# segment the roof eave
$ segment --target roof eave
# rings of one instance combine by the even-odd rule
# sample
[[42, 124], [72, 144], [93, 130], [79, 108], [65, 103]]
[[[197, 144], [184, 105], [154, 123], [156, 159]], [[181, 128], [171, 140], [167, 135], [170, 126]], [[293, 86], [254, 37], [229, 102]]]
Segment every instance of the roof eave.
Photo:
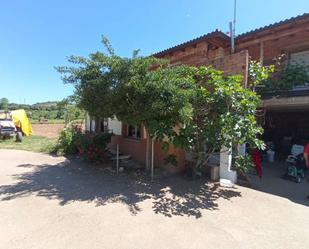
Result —
[[219, 39], [224, 42], [228, 43], [230, 39], [231, 38], [227, 35], [220, 31], [215, 31], [194, 39], [175, 46], [162, 51], [156, 53], [151, 56], [158, 57], [162, 57], [168, 54], [185, 48], [191, 46], [193, 46], [201, 42], [209, 40], [208, 41], [211, 43], [215, 43], [209, 39]]
[[265, 36], [269, 34], [269, 32], [271, 32], [286, 25], [296, 23], [300, 21], [308, 19], [309, 22], [309, 13], [304, 13], [304, 14], [277, 22], [269, 25], [264, 26], [260, 28], [255, 29], [248, 32], [246, 32], [237, 36], [235, 40], [237, 43], [242, 42], [249, 40], [254, 39], [258, 36]]

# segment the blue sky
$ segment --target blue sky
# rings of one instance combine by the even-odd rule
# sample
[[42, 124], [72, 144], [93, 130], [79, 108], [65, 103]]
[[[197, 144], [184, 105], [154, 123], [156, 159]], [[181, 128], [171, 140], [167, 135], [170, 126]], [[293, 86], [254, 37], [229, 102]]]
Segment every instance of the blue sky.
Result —
[[[223, 31], [228, 31], [228, 23], [233, 17], [233, 0], [158, 0], [154, 1], [136, 0], [125, 1], [83, 0], [68, 0], [64, 1], [56, 0], [16, 0], [12, 1], [1, 1], [0, 16], [0, 97], [6, 97], [12, 102], [31, 104], [37, 102], [52, 100], [59, 100], [72, 94], [72, 87], [63, 84], [58, 73], [54, 70], [54, 66], [66, 65], [66, 57], [70, 55], [86, 55], [93, 51], [102, 49], [100, 42], [102, 34], [108, 37], [117, 53], [123, 56], [130, 56], [133, 49], [141, 49], [141, 54], [146, 55], [156, 52], [194, 38], [219, 28]], [[240, 33], [304, 13], [309, 11], [309, 0], [238, 0], [236, 34]]]

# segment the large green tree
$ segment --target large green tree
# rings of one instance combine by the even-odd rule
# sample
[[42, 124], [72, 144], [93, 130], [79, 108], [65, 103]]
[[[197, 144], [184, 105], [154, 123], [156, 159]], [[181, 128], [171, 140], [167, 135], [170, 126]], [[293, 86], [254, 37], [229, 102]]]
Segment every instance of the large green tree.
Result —
[[143, 125], [147, 132], [147, 156], [146, 165], [148, 169], [150, 162], [149, 153], [150, 140], [163, 140], [164, 138], [173, 136], [175, 132], [174, 127], [179, 123], [183, 122], [192, 112], [192, 108], [188, 97], [189, 93], [183, 86], [187, 74], [185, 73], [186, 67], [172, 68], [168, 67], [166, 61], [151, 57], [144, 57], [138, 56], [138, 51], [134, 51], [132, 58], [123, 58], [114, 54], [114, 52], [107, 40], [102, 39], [108, 53], [97, 52], [92, 54], [88, 58], [72, 56], [68, 61], [75, 65], [68, 67], [58, 67], [57, 70], [62, 73], [64, 82], [73, 84], [75, 88], [74, 100], [93, 117], [112, 117], [116, 116], [119, 120], [130, 124]]
[[[134, 50], [132, 58], [124, 58], [116, 55], [107, 40], [102, 39], [108, 53], [96, 52], [87, 57], [70, 57], [69, 62], [74, 65], [67, 67], [58, 67], [58, 71], [63, 74], [64, 82], [73, 84], [75, 88], [74, 100], [93, 117], [116, 117], [120, 120], [132, 124], [144, 125], [147, 131], [147, 152], [149, 152], [150, 139], [161, 141], [165, 148], [171, 143], [193, 153], [196, 162], [195, 169], [201, 169], [206, 165], [210, 154], [223, 146], [227, 147], [241, 143], [248, 143], [256, 147], [262, 147], [262, 142], [255, 137], [262, 132], [256, 122], [254, 113], [259, 103], [259, 97], [252, 91], [243, 87], [241, 76], [224, 76], [223, 73], [210, 67], [193, 67], [184, 65], [175, 67], [170, 66], [166, 61], [151, 57], [140, 57]], [[146, 165], [149, 165], [149, 153], [147, 153]]]
[[243, 76], [224, 76], [223, 72], [216, 70], [211, 67], [190, 67], [190, 72], [193, 76], [194, 82], [193, 86], [194, 90], [191, 96], [191, 102], [193, 109], [193, 113], [192, 118], [182, 125], [178, 135], [174, 139], [173, 143], [187, 150], [191, 151], [195, 162], [195, 168], [199, 170], [206, 166], [209, 159], [212, 154], [221, 150], [222, 146], [228, 148], [241, 144], [246, 143], [253, 147], [263, 148], [263, 143], [256, 136], [262, 133], [261, 127], [257, 124], [255, 116], [255, 111], [260, 102], [259, 96], [254, 92], [243, 87]]

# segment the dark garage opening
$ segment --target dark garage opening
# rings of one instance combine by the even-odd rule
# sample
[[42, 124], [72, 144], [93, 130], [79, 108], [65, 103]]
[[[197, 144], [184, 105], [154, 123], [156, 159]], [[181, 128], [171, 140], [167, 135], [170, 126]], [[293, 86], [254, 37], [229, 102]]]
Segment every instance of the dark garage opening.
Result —
[[298, 107], [293, 109], [289, 106], [282, 107], [276, 106], [276, 109], [274, 108], [265, 109], [258, 112], [258, 120], [264, 129], [263, 140], [267, 143], [272, 142], [274, 146], [275, 156], [275, 162], [269, 162], [267, 153], [267, 149], [262, 153], [263, 159], [262, 161], [263, 175], [260, 180], [255, 173], [250, 175], [250, 180], [253, 188], [260, 191], [286, 198], [297, 203], [308, 206], [309, 202], [306, 198], [308, 194], [308, 184], [306, 177], [301, 179], [301, 182], [297, 183], [295, 178], [291, 177], [286, 177], [288, 166], [286, 159], [291, 153], [292, 146], [295, 144], [304, 145], [309, 141], [309, 109], [305, 106]]
[[286, 111], [282, 110], [283, 111], [266, 111], [265, 116], [263, 122], [263, 126], [264, 130], [263, 139], [266, 143], [268, 142], [272, 142], [274, 146], [275, 156], [275, 160], [279, 161], [283, 161], [290, 154], [291, 150], [293, 144], [304, 145], [309, 141], [309, 111], [290, 110]]

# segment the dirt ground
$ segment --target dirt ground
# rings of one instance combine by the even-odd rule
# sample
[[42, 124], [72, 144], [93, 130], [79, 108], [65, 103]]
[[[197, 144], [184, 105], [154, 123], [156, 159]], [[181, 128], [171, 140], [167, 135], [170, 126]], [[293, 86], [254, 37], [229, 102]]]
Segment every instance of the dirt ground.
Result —
[[9, 150], [0, 150], [0, 234], [1, 248], [12, 249], [55, 248], [59, 249], [100, 248], [186, 249], [213, 248], [299, 249], [309, 248], [309, 202], [304, 198], [309, 188], [309, 183], [298, 184], [281, 179], [272, 174], [262, 182], [256, 181], [256, 190], [239, 186], [227, 189], [204, 181], [189, 181], [175, 176], [158, 180], [153, 183], [133, 179], [126, 176], [115, 176], [105, 173], [99, 168], [76, 161], [69, 161], [64, 158], [29, 152]]
[[32, 124], [33, 132], [34, 135], [45, 136], [45, 137], [54, 138], [58, 137], [60, 131], [64, 128], [64, 124]]

